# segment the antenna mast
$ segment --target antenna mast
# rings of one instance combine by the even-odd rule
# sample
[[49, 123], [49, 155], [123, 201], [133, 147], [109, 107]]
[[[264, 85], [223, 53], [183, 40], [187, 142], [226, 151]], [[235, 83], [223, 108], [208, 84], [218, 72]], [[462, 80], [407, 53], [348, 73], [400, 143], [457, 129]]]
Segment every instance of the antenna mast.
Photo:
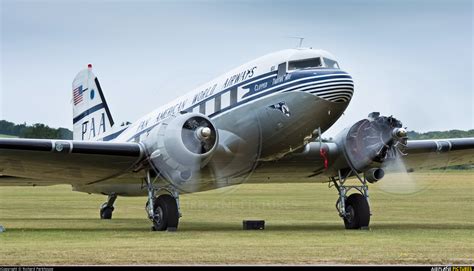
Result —
[[288, 38], [300, 39], [299, 40], [297, 47], [297, 48], [301, 48], [303, 43], [304, 37], [301, 37], [293, 36]]

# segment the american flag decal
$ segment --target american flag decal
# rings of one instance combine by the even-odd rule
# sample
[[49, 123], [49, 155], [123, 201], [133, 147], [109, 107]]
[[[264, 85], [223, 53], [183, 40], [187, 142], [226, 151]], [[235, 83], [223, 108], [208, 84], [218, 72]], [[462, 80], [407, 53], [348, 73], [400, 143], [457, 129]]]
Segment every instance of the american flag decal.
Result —
[[74, 105], [76, 105], [81, 102], [82, 102], [83, 98], [83, 93], [84, 91], [82, 85], [73, 90], [73, 99]]

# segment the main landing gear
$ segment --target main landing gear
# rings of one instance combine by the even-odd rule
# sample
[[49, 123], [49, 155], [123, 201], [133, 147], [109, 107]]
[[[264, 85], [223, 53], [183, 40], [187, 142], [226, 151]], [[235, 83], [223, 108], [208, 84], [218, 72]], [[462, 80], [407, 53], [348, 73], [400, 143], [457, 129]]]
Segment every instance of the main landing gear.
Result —
[[108, 201], [103, 204], [102, 205], [100, 209], [100, 218], [103, 219], [111, 219], [114, 209], [114, 203], [117, 197], [117, 195], [115, 194], [110, 194], [108, 197]]
[[[153, 222], [152, 231], [177, 231], [180, 216], [179, 205], [179, 195], [177, 191], [170, 187], [163, 187], [157, 188], [153, 185], [158, 177], [150, 175], [152, 174], [148, 170], [146, 178], [146, 187], [148, 191], [148, 200], [145, 208], [149, 219]], [[165, 191], [167, 193], [155, 196], [161, 191]]]
[[[336, 208], [338, 211], [340, 216], [344, 221], [345, 229], [368, 229], [370, 220], [371, 212], [370, 214], [369, 198], [367, 181], [365, 177], [361, 178], [358, 173], [352, 170], [349, 171], [344, 174], [339, 169], [338, 176], [330, 178], [334, 186], [338, 191], [339, 197], [336, 203]], [[347, 178], [352, 175], [350, 174], [353, 173], [361, 183], [361, 185], [345, 185]], [[356, 190], [360, 193], [355, 193], [347, 196], [348, 192], [352, 189]]]

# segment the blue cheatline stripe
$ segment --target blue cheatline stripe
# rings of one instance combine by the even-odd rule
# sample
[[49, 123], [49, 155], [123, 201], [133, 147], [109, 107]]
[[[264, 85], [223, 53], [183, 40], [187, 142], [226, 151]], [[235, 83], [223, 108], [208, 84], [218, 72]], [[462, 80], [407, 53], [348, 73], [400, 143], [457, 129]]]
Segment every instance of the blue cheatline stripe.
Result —
[[117, 137], [124, 131], [129, 127], [124, 127], [123, 129], [109, 135], [104, 137], [102, 140], [105, 141], [109, 141], [116, 138]]
[[265, 91], [264, 89], [261, 93], [257, 93], [244, 100], [242, 100], [228, 107], [207, 116], [211, 118], [221, 114], [232, 109], [245, 103], [250, 102], [254, 100], [273, 93], [280, 92], [285, 92], [290, 88], [309, 82], [313, 81], [317, 81], [329, 79], [342, 78], [352, 78], [347, 74], [343, 74], [345, 75], [337, 75], [328, 77], [320, 78], [312, 78], [307, 80], [303, 80], [293, 83], [275, 88], [270, 91]]
[[[322, 86], [322, 87], [316, 85], [310, 84], [312, 85], [308, 85], [291, 89], [292, 91], [295, 90], [308, 92], [310, 90], [319, 90], [323, 92], [328, 91], [326, 90], [331, 90], [343, 88], [352, 89], [352, 91], [354, 87], [353, 84], [342, 84], [326, 86]], [[289, 91], [291, 90], [287, 90], [285, 91]]]
[[302, 89], [304, 88], [298, 89], [295, 90], [306, 92], [309, 92], [313, 94], [323, 94], [334, 93], [338, 92], [342, 90], [350, 90], [350, 93], [353, 93], [353, 88], [352, 86], [348, 86], [340, 85], [341, 86], [336, 86], [329, 88], [323, 88], [325, 89], [319, 88], [308, 88]]
[[[297, 87], [304, 86], [306, 86], [302, 84], [309, 83], [315, 83], [318, 81], [326, 81], [323, 83], [328, 83], [327, 80], [334, 79], [351, 79], [351, 77], [350, 76], [346, 74], [342, 75], [338, 74], [340, 75], [336, 75], [317, 78], [309, 78], [305, 79], [300, 77], [301, 78], [295, 78], [286, 82], [268, 87], [257, 92], [251, 93], [253, 94], [246, 97], [253, 97], [257, 94], [264, 93], [272, 93], [277, 92], [283, 89], [287, 90], [285, 91], [290, 91]], [[297, 82], [292, 82], [292, 81], [296, 81]]]
[[[240, 101], [232, 105], [227, 107], [208, 115], [209, 119], [217, 116], [244, 104], [260, 98], [267, 95], [280, 92], [292, 91], [287, 89], [306, 83], [310, 82], [314, 82], [331, 79], [353, 79], [350, 75], [342, 71], [337, 71], [331, 70], [329, 71], [318, 71], [317, 75], [314, 74], [314, 71], [305, 73], [305, 76], [300, 76], [295, 74], [296, 76], [290, 80], [282, 83], [288, 83], [294, 80], [302, 79], [302, 80], [281, 86], [276, 85], [267, 87], [267, 88], [255, 93], [247, 98]], [[184, 111], [191, 112], [194, 107], [198, 106], [203, 103], [214, 98], [218, 95], [222, 95], [222, 94], [242, 85], [250, 85], [257, 81], [257, 80], [277, 72], [271, 72], [269, 73], [263, 74], [252, 79], [232, 86], [200, 101], [199, 103], [195, 104], [190, 107], [183, 110]], [[132, 140], [136, 137], [144, 133], [149, 131], [158, 125], [160, 122], [154, 124], [139, 132], [132, 136], [128, 141]], [[317, 78], [301, 79], [307, 76], [315, 76], [326, 75], [326, 74], [331, 76]], [[271, 88], [271, 90], [267, 90]]]
[[[346, 73], [341, 72], [337, 72], [332, 76], [323, 77], [319, 78], [313, 78], [303, 79], [304, 77], [295, 76], [295, 78], [289, 81], [281, 83], [281, 84], [285, 83], [289, 83], [281, 86], [275, 85], [262, 89], [260, 91], [252, 93], [248, 96], [244, 95], [245, 99], [231, 106], [221, 110], [209, 115], [209, 117], [214, 116], [218, 113], [219, 114], [231, 109], [236, 106], [240, 105], [245, 102], [251, 101], [254, 97], [258, 98], [271, 93], [277, 92], [283, 89], [288, 89], [288, 91], [293, 90], [290, 88], [297, 87], [302, 84], [306, 83], [315, 82], [316, 85], [318, 80], [319, 81], [334, 79], [352, 79], [351, 76]], [[203, 103], [211, 99], [211, 98], [215, 98], [216, 94], [211, 97], [206, 99], [199, 102], [199, 104], [194, 105], [191, 107], [186, 109], [185, 111], [190, 111], [201, 103]], [[231, 88], [225, 90], [218, 93], [219, 96], [226, 92], [230, 90]], [[247, 86], [254, 84], [254, 82], [246, 82]], [[290, 82], [297, 80], [301, 81], [291, 83]], [[318, 76], [327, 74], [329, 73], [323, 74], [318, 74]], [[311, 73], [307, 73], [313, 76], [316, 76]], [[256, 84], [260, 83], [255, 81], [255, 85]], [[272, 91], [268, 91], [271, 87]], [[329, 83], [328, 81], [323, 83]]]
[[[191, 107], [192, 108], [198, 106], [199, 104], [207, 102], [209, 100], [216, 98], [216, 96], [220, 95], [226, 92], [230, 91], [235, 88], [237, 88], [243, 85], [257, 83], [259, 79], [261, 79], [268, 76], [272, 74], [276, 75], [277, 73], [277, 71], [273, 71], [254, 77], [253, 77], [246, 81], [243, 81], [241, 82], [226, 88], [218, 92], [217, 93], [205, 98], [206, 99], [201, 100], [196, 104]], [[263, 79], [262, 82], [264, 81]]]
[[73, 119], [73, 124], [77, 123], [79, 121], [85, 117], [99, 110], [104, 108], [104, 104], [102, 103], [95, 106], [94, 106], [83, 112], [74, 118]]

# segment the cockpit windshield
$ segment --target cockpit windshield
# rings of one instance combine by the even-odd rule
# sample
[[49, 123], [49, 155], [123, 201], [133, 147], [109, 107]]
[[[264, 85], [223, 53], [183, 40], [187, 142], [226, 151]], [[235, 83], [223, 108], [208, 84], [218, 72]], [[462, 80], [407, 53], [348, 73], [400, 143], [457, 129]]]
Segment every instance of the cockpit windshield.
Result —
[[288, 64], [288, 69], [289, 71], [293, 70], [310, 69], [325, 67], [332, 69], [340, 69], [338, 63], [334, 60], [327, 58], [323, 57], [324, 63], [320, 57], [315, 57], [317, 58], [313, 58], [300, 60], [289, 61]]
[[325, 66], [329, 68], [336, 69], [340, 69], [340, 68], [337, 62], [333, 60], [327, 58], [323, 58], [324, 60]]
[[322, 67], [322, 63], [321, 58], [317, 57], [317, 58], [306, 59], [302, 60], [289, 61], [288, 64], [288, 70], [308, 69], [313, 68], [318, 68]]

